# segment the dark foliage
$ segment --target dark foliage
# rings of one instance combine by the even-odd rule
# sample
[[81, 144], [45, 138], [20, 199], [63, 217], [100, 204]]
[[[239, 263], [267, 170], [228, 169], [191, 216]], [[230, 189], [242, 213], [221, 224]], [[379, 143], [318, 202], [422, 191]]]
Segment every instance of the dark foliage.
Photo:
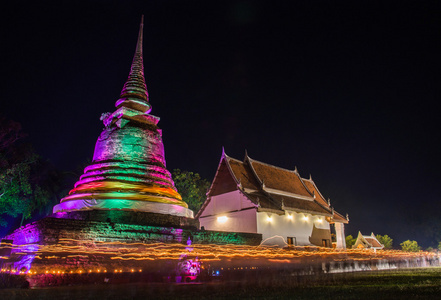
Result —
[[21, 218], [21, 222], [32, 217], [34, 213], [46, 214], [48, 206], [56, 201], [56, 193], [59, 186], [59, 174], [51, 164], [36, 154], [32, 147], [25, 139], [26, 135], [22, 132], [20, 124], [0, 116], [0, 225], [6, 227], [10, 218]]
[[27, 288], [29, 287], [29, 283], [26, 279], [26, 275], [13, 275], [6, 273], [0, 273], [0, 289], [9, 288]]
[[210, 184], [206, 179], [202, 179], [199, 174], [187, 171], [182, 171], [179, 169], [175, 169], [172, 174], [175, 185], [178, 191], [181, 195], [183, 200], [188, 204], [189, 208], [195, 212], [195, 213], [199, 210], [206, 198], [206, 194]]

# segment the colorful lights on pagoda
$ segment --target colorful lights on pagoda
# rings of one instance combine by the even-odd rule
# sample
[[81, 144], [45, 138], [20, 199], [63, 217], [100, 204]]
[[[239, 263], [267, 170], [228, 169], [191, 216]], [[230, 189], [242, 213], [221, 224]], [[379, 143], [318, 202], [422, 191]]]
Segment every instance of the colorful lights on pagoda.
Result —
[[162, 139], [162, 131], [158, 127], [159, 118], [150, 114], [151, 107], [144, 75], [143, 56], [143, 20], [142, 18], [135, 52], [128, 78], [124, 85], [119, 98], [115, 103], [116, 109], [113, 113], [104, 113], [101, 118], [104, 124], [105, 128], [97, 140], [92, 163], [85, 169], [83, 174], [66, 197], [62, 199], [60, 203], [54, 207], [54, 212], [95, 209], [110, 210], [114, 209], [143, 211], [189, 217], [193, 217], [193, 213], [182, 199], [175, 187], [170, 173], [166, 168], [166, 164]]

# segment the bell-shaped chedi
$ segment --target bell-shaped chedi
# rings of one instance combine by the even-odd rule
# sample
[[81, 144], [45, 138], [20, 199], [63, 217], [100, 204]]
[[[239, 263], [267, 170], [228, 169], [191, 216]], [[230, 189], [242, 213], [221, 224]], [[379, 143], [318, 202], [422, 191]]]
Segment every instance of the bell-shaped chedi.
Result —
[[103, 114], [102, 118], [105, 128], [99, 137], [96, 143], [92, 164], [85, 168], [84, 173], [66, 197], [62, 199], [60, 203], [54, 207], [54, 212], [97, 209], [104, 210], [119, 210], [140, 211], [167, 214], [193, 218], [193, 213], [182, 200], [174, 185], [170, 172], [166, 168], [162, 138], [162, 131], [158, 127], [159, 118], [149, 114], [151, 108], [145, 83], [142, 52], [143, 19], [140, 28], [136, 50], [128, 78], [115, 105], [117, 109], [112, 113]]

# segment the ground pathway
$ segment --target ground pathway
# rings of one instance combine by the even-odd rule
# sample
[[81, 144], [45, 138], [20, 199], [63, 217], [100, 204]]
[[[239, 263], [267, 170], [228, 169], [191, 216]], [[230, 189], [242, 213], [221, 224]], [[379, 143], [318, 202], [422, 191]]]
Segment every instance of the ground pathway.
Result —
[[0, 290], [0, 299], [55, 299], [59, 300], [66, 299], [193, 299], [303, 299], [432, 299], [438, 298], [441, 292], [441, 268], [437, 267], [427, 268], [347, 273], [315, 276], [291, 276], [262, 278], [254, 284], [247, 281], [217, 281], [185, 284], [169, 283], [152, 283], [108, 284], [40, 288], [32, 289], [8, 289]]

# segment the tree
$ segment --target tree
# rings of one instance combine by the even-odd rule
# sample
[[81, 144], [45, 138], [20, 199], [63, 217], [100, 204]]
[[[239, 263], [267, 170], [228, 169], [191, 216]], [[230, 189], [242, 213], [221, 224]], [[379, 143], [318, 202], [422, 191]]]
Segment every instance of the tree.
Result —
[[345, 239], [346, 241], [346, 247], [348, 248], [352, 248], [352, 247], [355, 243], [356, 242], [356, 238], [352, 238], [354, 237], [352, 235], [348, 235], [348, 237], [347, 235]]
[[7, 227], [6, 216], [17, 217], [21, 215], [21, 225], [24, 219], [28, 219], [35, 210], [44, 208], [48, 200], [48, 193], [41, 185], [41, 178], [38, 173], [37, 167], [41, 159], [34, 152], [30, 146], [21, 140], [26, 136], [22, 133], [20, 124], [2, 117], [0, 117], [0, 225]]
[[441, 250], [441, 242], [440, 241], [437, 248], [439, 249], [437, 250]]
[[394, 240], [387, 235], [381, 235], [377, 234], [376, 237], [378, 241], [382, 244], [383, 244], [385, 249], [392, 249], [393, 241]]
[[206, 198], [206, 193], [209, 187], [210, 183], [206, 179], [202, 179], [199, 174], [187, 171], [182, 171], [179, 169], [173, 169], [172, 176], [176, 187], [178, 191], [181, 195], [183, 200], [188, 204], [189, 208], [195, 212], [199, 210]]
[[421, 250], [421, 248], [416, 241], [412, 241], [408, 240], [403, 242], [399, 245], [401, 246], [403, 251], [412, 252], [417, 252]]

